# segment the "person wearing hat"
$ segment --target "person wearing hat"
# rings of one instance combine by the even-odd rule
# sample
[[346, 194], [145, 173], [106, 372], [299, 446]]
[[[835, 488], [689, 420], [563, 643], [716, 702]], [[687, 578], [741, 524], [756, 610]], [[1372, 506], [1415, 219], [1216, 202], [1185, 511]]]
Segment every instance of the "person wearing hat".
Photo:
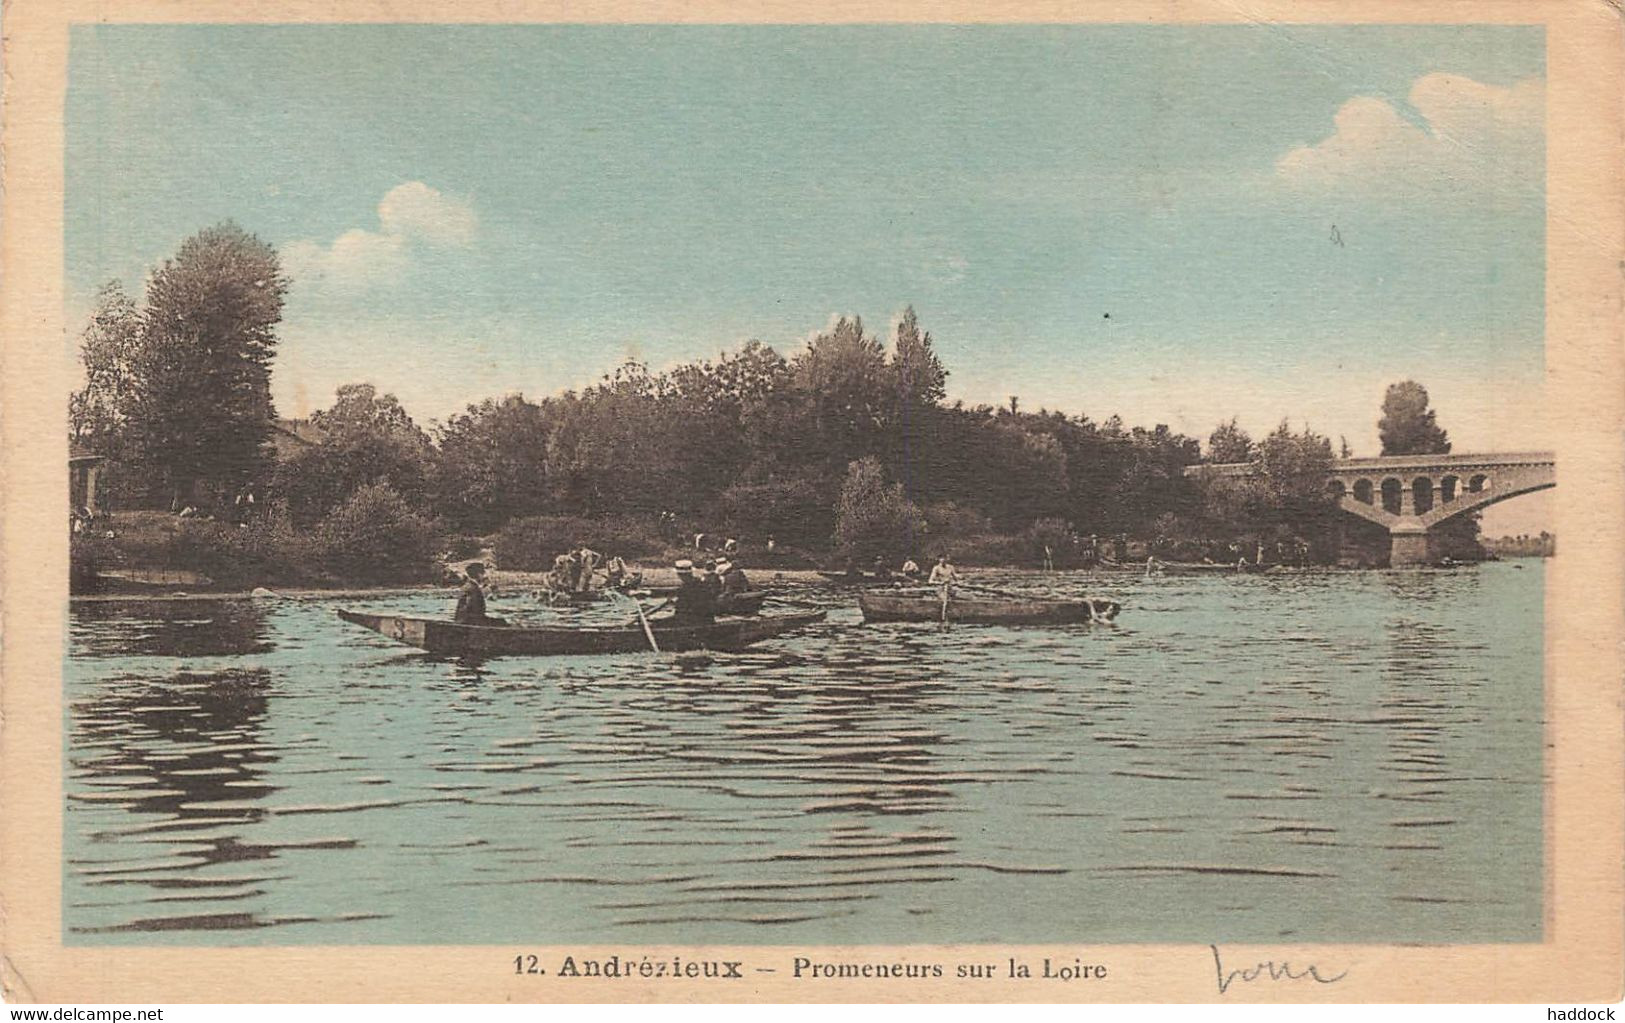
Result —
[[687, 624], [699, 624], [713, 622], [716, 611], [716, 594], [708, 580], [696, 577], [693, 562], [683, 558], [675, 563], [678, 582], [678, 588], [675, 600], [674, 617]]
[[726, 559], [719, 562], [716, 567], [717, 575], [720, 580], [720, 591], [718, 600], [719, 610], [726, 612], [736, 598], [750, 590], [750, 583], [743, 570]]
[[466, 580], [459, 594], [454, 614], [454, 622], [458, 624], [471, 625], [497, 626], [506, 625], [504, 620], [487, 616], [485, 596], [481, 584], [485, 571], [484, 563], [475, 560], [464, 567]]

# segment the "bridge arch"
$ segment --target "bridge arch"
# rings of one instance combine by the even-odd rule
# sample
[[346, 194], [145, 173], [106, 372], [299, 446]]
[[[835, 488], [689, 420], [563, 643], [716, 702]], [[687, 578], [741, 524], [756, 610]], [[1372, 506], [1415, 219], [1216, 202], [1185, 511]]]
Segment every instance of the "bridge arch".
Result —
[[1419, 476], [1413, 479], [1411, 486], [1412, 503], [1415, 513], [1419, 515], [1424, 514], [1431, 510], [1434, 505], [1434, 492], [1433, 481], [1428, 476]]
[[1392, 515], [1398, 515], [1402, 513], [1404, 483], [1396, 477], [1387, 477], [1382, 480], [1380, 488], [1382, 509]]
[[1366, 505], [1374, 505], [1374, 486], [1371, 480], [1366, 478], [1360, 478], [1353, 483], [1352, 493], [1354, 500]]

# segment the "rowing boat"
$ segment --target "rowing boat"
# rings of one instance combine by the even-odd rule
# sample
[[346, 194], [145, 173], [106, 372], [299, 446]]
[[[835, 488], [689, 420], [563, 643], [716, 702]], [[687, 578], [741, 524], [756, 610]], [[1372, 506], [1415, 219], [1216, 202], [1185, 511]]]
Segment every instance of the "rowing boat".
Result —
[[858, 595], [859, 605], [867, 622], [954, 622], [988, 624], [1065, 624], [1112, 620], [1120, 610], [1120, 603], [1096, 598], [1074, 599], [952, 595], [945, 606], [940, 592], [906, 593], [869, 590]]
[[[649, 640], [641, 625], [608, 627], [508, 626], [478, 626], [400, 615], [384, 615], [338, 609], [339, 617], [390, 639], [439, 655], [466, 656], [533, 655], [576, 655], [649, 651]], [[823, 620], [824, 612], [805, 612], [758, 618], [730, 618], [702, 624], [680, 624], [669, 618], [650, 619], [649, 624], [661, 652], [703, 649], [725, 651], [739, 649]]]

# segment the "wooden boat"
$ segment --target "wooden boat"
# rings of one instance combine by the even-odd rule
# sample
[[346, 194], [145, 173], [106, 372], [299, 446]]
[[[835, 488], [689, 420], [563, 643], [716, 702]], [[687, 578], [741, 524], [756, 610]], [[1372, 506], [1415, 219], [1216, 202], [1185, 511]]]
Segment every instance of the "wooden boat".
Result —
[[745, 591], [729, 597], [719, 597], [717, 614], [722, 615], [736, 615], [751, 616], [759, 614], [767, 595], [767, 591]]
[[[1110, 621], [1120, 610], [1120, 603], [1097, 598], [1075, 599], [1010, 597], [954, 593], [947, 603], [946, 620], [950, 622], [993, 624], [1069, 624], [1093, 621]], [[859, 605], [867, 622], [940, 622], [944, 620], [944, 605], [939, 592], [869, 590], [858, 595]]]
[[[337, 610], [340, 618], [396, 641], [439, 655], [482, 657], [508, 655], [574, 655], [641, 652], [650, 650], [649, 640], [641, 625], [602, 627], [473, 626], [435, 619]], [[728, 618], [705, 624], [678, 624], [668, 617], [649, 620], [661, 652], [692, 650], [736, 650], [823, 620], [824, 612], [808, 612], [757, 618]]]

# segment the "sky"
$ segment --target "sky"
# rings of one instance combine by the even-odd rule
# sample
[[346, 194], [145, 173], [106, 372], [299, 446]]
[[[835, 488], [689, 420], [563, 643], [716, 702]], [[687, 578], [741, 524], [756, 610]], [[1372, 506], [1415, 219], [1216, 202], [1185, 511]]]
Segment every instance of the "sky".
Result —
[[[426, 423], [487, 397], [517, 391], [535, 397], [589, 384], [629, 356], [659, 369], [760, 339], [789, 355], [837, 314], [857, 314], [881, 334], [911, 304], [949, 370], [949, 397], [1169, 426], [1200, 438], [1232, 415], [1257, 436], [1287, 418], [1375, 455], [1377, 413], [1386, 384], [1409, 377], [1425, 383], [1458, 451], [1532, 449], [1550, 444], [1542, 412], [1544, 292], [1544, 45], [1541, 30], [1527, 27], [1029, 26], [102, 26], [73, 29], [67, 102], [66, 299], [71, 333], [110, 278], [137, 291], [149, 270], [198, 229], [230, 218], [278, 248], [291, 281], [272, 384], [279, 413], [308, 415], [346, 382], [371, 381]], [[1544, 494], [1497, 505], [1486, 532], [1542, 529]]]

